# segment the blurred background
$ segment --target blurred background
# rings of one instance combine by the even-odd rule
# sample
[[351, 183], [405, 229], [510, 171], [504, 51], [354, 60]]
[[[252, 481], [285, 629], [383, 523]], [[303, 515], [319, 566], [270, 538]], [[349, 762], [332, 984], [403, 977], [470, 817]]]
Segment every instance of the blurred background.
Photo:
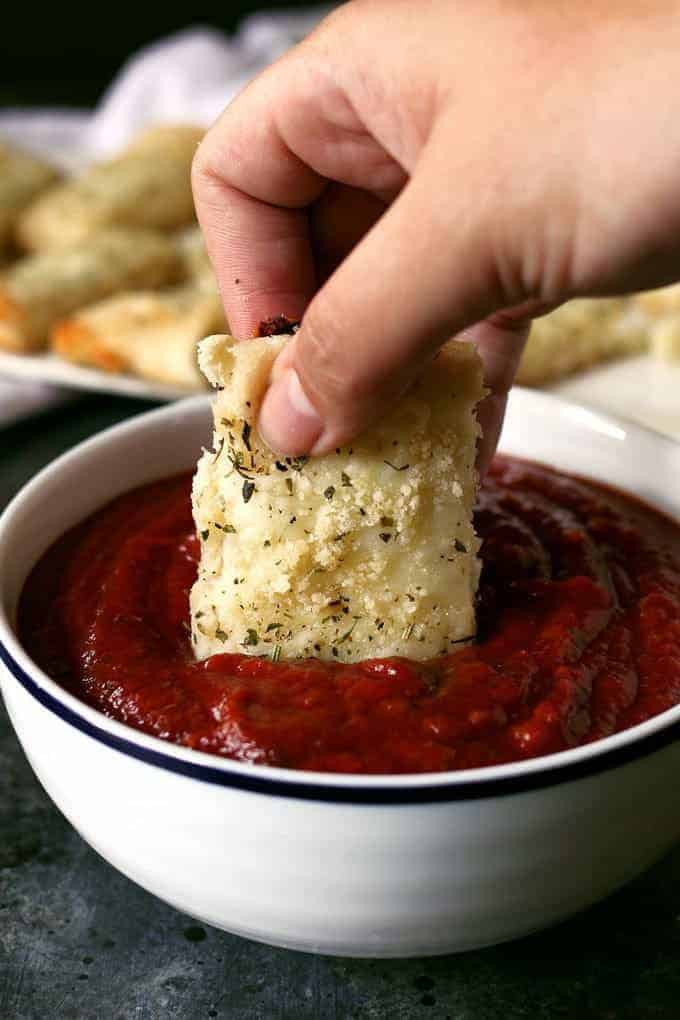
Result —
[[[33, 325], [22, 332], [0, 310], [0, 425], [76, 392], [90, 391], [151, 400], [171, 399], [205, 388], [194, 357], [200, 337], [228, 328], [193, 211], [189, 175], [191, 160], [203, 131], [247, 81], [311, 31], [333, 4], [311, 5], [293, 0], [261, 6], [254, 0], [234, 0], [225, 4], [186, 9], [139, 5], [130, 15], [105, 5], [76, 16], [72, 8], [49, 5], [38, 11], [28, 3], [13, 5], [0, 40], [0, 292]], [[535, 323], [517, 380], [523, 385], [549, 388], [579, 402], [609, 410], [680, 438], [680, 285], [651, 295], [573, 302]], [[82, 286], [67, 308], [62, 299], [65, 265], [54, 252], [78, 245], [94, 284]], [[114, 280], [107, 272], [100, 231], [116, 229], [130, 270]], [[36, 290], [27, 279], [35, 260], [45, 259], [50, 286]], [[146, 198], [153, 193], [158, 215], [149, 222]], [[139, 246], [154, 243], [155, 255], [141, 259]], [[140, 236], [150, 228], [157, 236]]]
[[[177, 13], [140, 6], [132, 16], [104, 7], [91, 16], [75, 17], [51, 6], [38, 15], [27, 5], [16, 5], [0, 42], [0, 293], [5, 300], [0, 317], [0, 427], [89, 391], [150, 400], [168, 400], [205, 387], [196, 365], [196, 343], [203, 335], [228, 329], [193, 209], [189, 174], [192, 157], [204, 131], [246, 82], [312, 30], [333, 4], [273, 3], [261, 8], [254, 0], [240, 1]], [[24, 324], [19, 328], [7, 308], [18, 309]]]
[[232, 33], [243, 18], [257, 10], [290, 11], [310, 6], [297, 2], [259, 4], [254, 0], [229, 0], [225, 3], [182, 8], [140, 4], [124, 15], [118, 6], [97, 5], [96, 12], [75, 16], [71, 5], [41, 5], [40, 13], [30, 4], [13, 4], [3, 18], [7, 17], [0, 41], [0, 105], [91, 106], [95, 104], [112, 78], [131, 53], [152, 41], [190, 26], [206, 26]]

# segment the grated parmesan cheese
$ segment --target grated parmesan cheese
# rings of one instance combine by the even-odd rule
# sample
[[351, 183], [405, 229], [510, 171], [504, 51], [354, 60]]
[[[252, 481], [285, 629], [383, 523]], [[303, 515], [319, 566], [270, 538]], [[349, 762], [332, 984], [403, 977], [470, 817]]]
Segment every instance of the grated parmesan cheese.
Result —
[[347, 447], [318, 458], [277, 458], [260, 439], [255, 424], [272, 366], [289, 337], [277, 336], [239, 343], [226, 336], [214, 336], [199, 344], [199, 366], [218, 392], [214, 405], [214, 448], [201, 456], [193, 485], [193, 512], [201, 543], [200, 573], [191, 593], [192, 637], [197, 658], [228, 651], [290, 659], [309, 657], [347, 661], [397, 655], [423, 660], [448, 651], [475, 633], [474, 599], [479, 576], [478, 541], [471, 523], [476, 484], [475, 451], [479, 430], [473, 411], [483, 395], [481, 364], [473, 346], [451, 341], [389, 415]]

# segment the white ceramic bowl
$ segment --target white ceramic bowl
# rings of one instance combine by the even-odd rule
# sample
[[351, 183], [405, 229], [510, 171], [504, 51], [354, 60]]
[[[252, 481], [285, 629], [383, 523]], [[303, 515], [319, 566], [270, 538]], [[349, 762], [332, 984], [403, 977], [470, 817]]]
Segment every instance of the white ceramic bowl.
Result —
[[[202, 397], [147, 414], [102, 433], [51, 464], [18, 495], [0, 520], [0, 642], [2, 691], [17, 734], [36, 773], [53, 800], [84, 838], [118, 869], [161, 898], [205, 922], [248, 937], [301, 950], [356, 956], [414, 956], [463, 950], [520, 936], [582, 910], [643, 870], [680, 836], [680, 794], [675, 780], [680, 770], [680, 706], [635, 728], [586, 747], [517, 764], [454, 773], [382, 777], [317, 774], [234, 763], [165, 743], [110, 720], [66, 693], [35, 666], [18, 642], [13, 629], [16, 602], [29, 570], [50, 543], [71, 526], [122, 491], [192, 466], [209, 433], [208, 402]], [[680, 446], [646, 431], [534, 392], [514, 392], [502, 445], [505, 451], [539, 460], [628, 489], [678, 517], [680, 513]]]

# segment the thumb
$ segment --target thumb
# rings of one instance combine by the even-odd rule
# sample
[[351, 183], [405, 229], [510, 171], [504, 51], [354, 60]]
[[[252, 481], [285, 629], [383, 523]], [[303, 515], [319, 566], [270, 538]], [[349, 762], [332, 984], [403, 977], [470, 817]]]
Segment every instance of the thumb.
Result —
[[[485, 196], [477, 186], [475, 198], [467, 188], [452, 189], [450, 147], [448, 153], [425, 152], [417, 170], [397, 199], [322, 287], [308, 307], [300, 329], [279, 360], [260, 412], [259, 429], [267, 444], [277, 452], [292, 455], [324, 453], [349, 441], [382, 415], [419, 375], [424, 365], [448, 338], [507, 304], [494, 264], [490, 225], [494, 223], [492, 188]], [[508, 331], [516, 347], [516, 332]], [[470, 178], [483, 181], [483, 173]]]

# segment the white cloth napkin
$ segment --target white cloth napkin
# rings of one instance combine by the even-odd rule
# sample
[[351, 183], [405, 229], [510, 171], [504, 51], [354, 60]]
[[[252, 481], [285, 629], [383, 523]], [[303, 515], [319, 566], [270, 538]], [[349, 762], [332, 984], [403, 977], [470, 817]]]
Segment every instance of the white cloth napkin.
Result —
[[[7, 138], [53, 160], [69, 171], [75, 171], [94, 159], [105, 158], [118, 150], [143, 127], [169, 121], [188, 121], [208, 126], [252, 77], [306, 35], [334, 5], [330, 4], [300, 12], [264, 12], [247, 18], [232, 38], [211, 28], [193, 27], [143, 48], [124, 65], [93, 112], [57, 109], [0, 111], [0, 138]], [[43, 385], [0, 379], [0, 426], [64, 399], [64, 391]]]

